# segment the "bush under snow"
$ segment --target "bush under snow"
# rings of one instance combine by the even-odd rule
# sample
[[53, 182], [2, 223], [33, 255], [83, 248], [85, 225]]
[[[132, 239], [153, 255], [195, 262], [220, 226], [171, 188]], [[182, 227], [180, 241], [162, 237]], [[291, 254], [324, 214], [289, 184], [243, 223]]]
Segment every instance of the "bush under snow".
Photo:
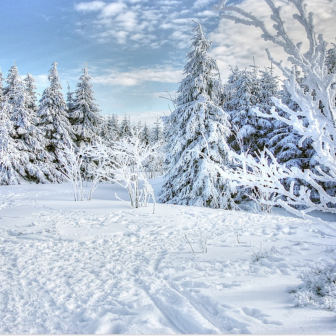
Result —
[[336, 311], [336, 263], [335, 259], [330, 261], [324, 262], [318, 264], [314, 264], [311, 268], [304, 271], [299, 277], [300, 277], [304, 283], [295, 288], [290, 288], [291, 296], [296, 306], [302, 307], [308, 305], [312, 305], [324, 309]]

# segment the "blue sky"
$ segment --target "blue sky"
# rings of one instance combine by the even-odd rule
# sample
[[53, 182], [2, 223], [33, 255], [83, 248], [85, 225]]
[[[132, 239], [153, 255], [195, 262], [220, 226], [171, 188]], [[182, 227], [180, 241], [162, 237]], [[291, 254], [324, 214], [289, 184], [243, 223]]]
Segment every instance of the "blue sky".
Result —
[[5, 76], [15, 60], [22, 76], [29, 72], [38, 80], [39, 93], [48, 85], [47, 73], [53, 61], [57, 62], [62, 85], [66, 93], [66, 80], [73, 89], [86, 61], [92, 76], [97, 100], [103, 113], [111, 113], [141, 115], [151, 114], [168, 110], [168, 102], [160, 97], [166, 90], [173, 93], [177, 89], [192, 35], [193, 19], [203, 23], [205, 31], [212, 31], [219, 25], [218, 13], [210, 11], [216, 0], [181, 1], [171, 0], [143, 1], [135, 0], [113, 1], [23, 0], [1, 0], [2, 9], [0, 15], [0, 38], [1, 44], [0, 65]]
[[[116, 113], [122, 116], [126, 113], [135, 118], [152, 122], [157, 115], [168, 111], [168, 101], [160, 98], [167, 91], [172, 94], [177, 90], [192, 36], [193, 20], [200, 22], [206, 34], [214, 41], [213, 55], [217, 60], [224, 79], [229, 72], [229, 65], [245, 67], [251, 64], [253, 54], [261, 66], [267, 63], [263, 45], [258, 32], [221, 20], [218, 13], [211, 10], [218, 0], [109, 0], [84, 1], [63, 0], [1, 0], [0, 25], [0, 65], [5, 76], [15, 60], [22, 76], [29, 72], [37, 79], [39, 93], [48, 85], [47, 74], [53, 62], [57, 62], [64, 93], [68, 82], [73, 90], [85, 62], [87, 62], [93, 81], [97, 101], [103, 114]], [[317, 9], [317, 20], [321, 25], [322, 32], [326, 32], [329, 39], [335, 36], [335, 0], [310, 0], [313, 9]], [[263, 15], [262, 0], [241, 0], [243, 4]]]

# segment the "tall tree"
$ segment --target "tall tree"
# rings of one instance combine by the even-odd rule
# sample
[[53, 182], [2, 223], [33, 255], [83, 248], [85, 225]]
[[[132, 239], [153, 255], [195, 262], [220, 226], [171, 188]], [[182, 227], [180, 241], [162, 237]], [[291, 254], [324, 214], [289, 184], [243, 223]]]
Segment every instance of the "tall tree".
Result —
[[19, 73], [18, 69], [15, 63], [14, 64], [9, 70], [9, 72], [6, 79], [7, 86], [4, 88], [3, 92], [9, 103], [11, 103], [17, 93], [18, 87], [22, 85], [22, 80]]
[[75, 106], [74, 99], [74, 92], [71, 91], [70, 84], [68, 83], [67, 89], [68, 89], [66, 102], [68, 110], [70, 116], [73, 111]]
[[[36, 119], [34, 101], [34, 88], [32, 76], [29, 81], [29, 92], [27, 89], [27, 81], [23, 82], [20, 77], [16, 64], [10, 70], [7, 82], [8, 83], [6, 100], [11, 107], [10, 109], [7, 108], [11, 122], [11, 126], [10, 135], [15, 142], [16, 150], [21, 156], [19, 165], [12, 164], [12, 168], [17, 171], [18, 176], [22, 179], [39, 183], [55, 182], [59, 179], [60, 174], [52, 163], [52, 157], [46, 150], [46, 141], [40, 129], [36, 125]], [[17, 162], [15, 158], [12, 162]]]
[[0, 69], [0, 103], [4, 101], [4, 91], [3, 93], [4, 89], [3, 84], [4, 79], [3, 74], [1, 68]]
[[272, 128], [272, 122], [259, 116], [253, 111], [253, 107], [258, 106], [263, 102], [264, 108], [267, 97], [263, 98], [262, 85], [266, 86], [266, 82], [262, 83], [258, 75], [255, 65], [253, 71], [245, 69], [240, 71], [237, 67], [231, 70], [228, 82], [224, 87], [227, 92], [224, 96], [225, 98], [224, 108], [229, 114], [234, 133], [229, 140], [230, 143], [236, 151], [248, 151], [252, 154], [263, 148], [266, 142], [266, 135]]
[[39, 109], [37, 113], [39, 120], [39, 126], [42, 130], [44, 135], [47, 140], [47, 149], [53, 156], [53, 161], [58, 164], [60, 163], [58, 158], [57, 151], [62, 149], [65, 146], [69, 146], [73, 144], [74, 135], [72, 129], [72, 127], [68, 119], [67, 107], [63, 95], [61, 91], [62, 89], [59, 78], [57, 68], [57, 63], [54, 62], [49, 72], [48, 78], [50, 82], [50, 86], [44, 90], [40, 103]]
[[326, 56], [326, 63], [327, 69], [329, 74], [335, 74], [336, 72], [336, 44], [332, 43], [333, 46], [329, 49], [328, 50]]
[[130, 117], [127, 117], [126, 113], [120, 125], [120, 137], [122, 138], [127, 137], [132, 135], [131, 130], [131, 126]]
[[27, 108], [31, 111], [32, 116], [35, 118], [38, 107], [37, 104], [37, 95], [36, 90], [37, 88], [35, 84], [37, 82], [29, 72], [26, 77], [23, 82], [24, 82], [25, 89], [26, 93], [26, 104]]
[[211, 47], [211, 42], [205, 38], [201, 27], [198, 23], [194, 29], [195, 33], [192, 44], [193, 50], [188, 53], [188, 61], [184, 69], [186, 76], [182, 81], [178, 91], [178, 95], [176, 103], [176, 109], [165, 120], [167, 127], [167, 166], [166, 179], [161, 197], [162, 202], [187, 205], [204, 206], [216, 208], [229, 208], [231, 204], [231, 191], [229, 181], [222, 179], [209, 162], [204, 156], [208, 156], [212, 161], [224, 166], [229, 164], [227, 157], [228, 148], [226, 140], [230, 133], [228, 118], [226, 114], [219, 105], [221, 98], [221, 82], [219, 76], [219, 71], [215, 60], [207, 54]]
[[161, 123], [158, 115], [155, 124], [154, 122], [154, 127], [152, 128], [151, 135], [151, 142], [153, 143], [157, 143], [162, 140], [163, 134]]
[[99, 136], [100, 130], [99, 126], [102, 124], [102, 120], [98, 106], [95, 102], [94, 93], [92, 88], [93, 86], [90, 82], [91, 78], [88, 72], [87, 64], [85, 62], [85, 66], [83, 70], [83, 75], [80, 76], [75, 93], [74, 108], [70, 115], [70, 119], [73, 126], [73, 131], [77, 138], [76, 140], [77, 144], [84, 143], [91, 143]]
[[148, 145], [150, 142], [150, 129], [145, 121], [143, 128], [142, 126], [142, 128], [140, 132], [140, 135], [141, 139], [145, 145]]

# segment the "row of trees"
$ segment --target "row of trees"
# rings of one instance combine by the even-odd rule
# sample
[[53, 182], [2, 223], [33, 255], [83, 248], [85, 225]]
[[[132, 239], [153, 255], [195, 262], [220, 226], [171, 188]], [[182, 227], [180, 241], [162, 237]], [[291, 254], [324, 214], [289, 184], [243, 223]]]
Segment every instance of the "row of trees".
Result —
[[[67, 100], [64, 99], [57, 69], [57, 63], [53, 63], [48, 76], [50, 84], [43, 92], [42, 97], [38, 100], [36, 90], [35, 80], [31, 74], [22, 79], [15, 63], [10, 69], [5, 81], [0, 71], [0, 146], [2, 153], [1, 158], [2, 184], [17, 184], [23, 181], [33, 181], [37, 183], [60, 182], [67, 180], [64, 170], [64, 148], [72, 148], [76, 152], [81, 147], [96, 143], [102, 139], [111, 145], [113, 142], [129, 136], [135, 128], [144, 144], [157, 143], [162, 139], [162, 128], [158, 118], [153, 128], [139, 124], [135, 125], [131, 124], [130, 118], [125, 116], [119, 127], [117, 114], [104, 118], [101, 114], [98, 106], [95, 102], [94, 94], [86, 63], [77, 85], [76, 90], [72, 93], [68, 85]], [[84, 174], [88, 175], [85, 171], [87, 166], [83, 166]]]
[[104, 119], [101, 135], [104, 140], [108, 142], [112, 143], [121, 139], [126, 138], [132, 135], [133, 131], [136, 130], [139, 135], [140, 139], [146, 144], [155, 144], [163, 140], [163, 132], [162, 123], [158, 115], [156, 121], [152, 127], [146, 124], [146, 121], [143, 125], [140, 120], [137, 124], [132, 123], [130, 116], [125, 115], [121, 122], [119, 122], [118, 114], [111, 114], [113, 115], [105, 116]]
[[[15, 64], [10, 68], [5, 87], [0, 87], [1, 111], [1, 146], [3, 162], [2, 167], [4, 174], [2, 184], [17, 184], [23, 180], [34, 181], [38, 183], [55, 182], [62, 182], [64, 177], [60, 170], [61, 165], [60, 152], [66, 146], [74, 145], [79, 146], [83, 141], [92, 142], [98, 134], [101, 121], [98, 107], [94, 102], [93, 93], [87, 66], [83, 70], [83, 74], [79, 79], [73, 101], [65, 103], [57, 70], [57, 63], [53, 63], [49, 73], [50, 86], [44, 90], [38, 105], [34, 78], [29, 73], [23, 81]], [[3, 86], [3, 78], [1, 74], [0, 82]]]

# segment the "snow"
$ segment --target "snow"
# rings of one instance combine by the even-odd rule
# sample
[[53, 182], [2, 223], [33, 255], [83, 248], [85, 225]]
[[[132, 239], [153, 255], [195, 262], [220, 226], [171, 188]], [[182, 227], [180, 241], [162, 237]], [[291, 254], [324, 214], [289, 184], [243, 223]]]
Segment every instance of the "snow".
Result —
[[[288, 290], [303, 283], [298, 276], [313, 262], [332, 259], [335, 254], [336, 215], [324, 214], [325, 223], [295, 217], [283, 210], [274, 208], [270, 215], [243, 211], [233, 211], [167, 204], [157, 204], [155, 215], [151, 207], [134, 209], [125, 201], [117, 201], [115, 194], [127, 201], [127, 192], [120, 185], [100, 184], [92, 201], [74, 202], [71, 184], [51, 184], [41, 185], [25, 184], [13, 186], [2, 186], [0, 192], [0, 333], [137, 333], [154, 334], [191, 333], [317, 334], [336, 334], [335, 312], [311, 306], [296, 307]], [[163, 182], [161, 178], [150, 180], [157, 197]], [[201, 253], [198, 240], [207, 241], [207, 253]], [[196, 252], [191, 252], [186, 236]], [[264, 256], [256, 262], [255, 254]]]

